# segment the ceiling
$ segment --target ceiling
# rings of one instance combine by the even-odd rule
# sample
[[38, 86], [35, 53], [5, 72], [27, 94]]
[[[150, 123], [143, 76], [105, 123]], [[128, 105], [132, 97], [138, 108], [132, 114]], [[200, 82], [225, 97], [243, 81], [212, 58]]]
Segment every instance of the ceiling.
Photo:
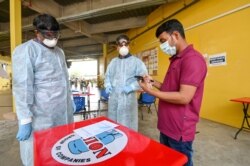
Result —
[[[97, 58], [102, 55], [103, 43], [108, 44], [108, 51], [114, 50], [114, 42], [117, 36], [133, 28], [142, 27], [146, 25], [148, 15], [162, 4], [169, 3], [177, 0], [45, 0], [22, 0], [22, 37], [24, 42], [34, 37], [32, 22], [33, 18], [40, 13], [47, 13], [52, 15], [57, 18], [61, 28], [61, 36], [59, 45], [64, 51], [67, 59], [76, 59]], [[9, 0], [0, 0], [0, 54], [4, 56], [10, 56], [10, 35], [9, 31], [10, 27], [9, 22], [10, 15], [9, 4]]]

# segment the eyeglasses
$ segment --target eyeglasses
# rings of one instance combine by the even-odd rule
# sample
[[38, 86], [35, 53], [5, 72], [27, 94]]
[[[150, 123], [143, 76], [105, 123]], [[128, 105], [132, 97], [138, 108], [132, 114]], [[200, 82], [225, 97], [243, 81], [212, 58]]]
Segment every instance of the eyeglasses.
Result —
[[60, 36], [60, 31], [56, 31], [44, 30], [39, 30], [41, 29], [37, 30], [41, 33], [44, 38], [49, 39], [51, 39], [49, 40], [56, 38], [57, 40]]
[[119, 44], [117, 45], [121, 47], [124, 46], [128, 46], [129, 44], [129, 42], [127, 42], [123, 41], [123, 42], [116, 43]]

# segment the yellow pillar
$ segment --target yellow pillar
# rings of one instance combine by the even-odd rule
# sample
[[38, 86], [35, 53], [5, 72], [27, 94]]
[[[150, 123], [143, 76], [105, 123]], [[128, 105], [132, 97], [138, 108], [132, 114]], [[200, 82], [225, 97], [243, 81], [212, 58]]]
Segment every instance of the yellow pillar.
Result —
[[107, 64], [107, 45], [105, 42], [103, 45], [103, 54], [104, 68], [104, 74], [106, 72]]
[[[11, 56], [13, 52], [16, 46], [20, 45], [22, 42], [22, 33], [21, 16], [21, 0], [10, 0], [10, 36], [11, 42], [10, 40], [11, 48]], [[14, 97], [13, 99], [13, 112], [15, 112]]]
[[11, 42], [11, 53], [17, 45], [21, 44], [22, 40], [22, 33], [21, 16], [21, 0], [10, 0], [10, 35], [11, 39], [10, 44]]

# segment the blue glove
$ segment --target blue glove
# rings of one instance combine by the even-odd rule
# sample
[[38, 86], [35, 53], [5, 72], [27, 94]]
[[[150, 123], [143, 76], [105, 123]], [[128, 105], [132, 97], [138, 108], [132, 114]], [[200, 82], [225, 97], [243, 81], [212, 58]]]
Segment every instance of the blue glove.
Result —
[[124, 88], [123, 86], [122, 92], [126, 93], [127, 94], [128, 94], [134, 90], [129, 86], [125, 86]]
[[20, 125], [22, 124], [19, 125], [19, 129], [16, 137], [18, 141], [23, 141], [27, 140], [30, 136], [31, 135], [32, 127], [31, 123], [27, 123], [29, 124]]
[[112, 92], [112, 87], [111, 86], [107, 86], [105, 90], [106, 93], [109, 94]]

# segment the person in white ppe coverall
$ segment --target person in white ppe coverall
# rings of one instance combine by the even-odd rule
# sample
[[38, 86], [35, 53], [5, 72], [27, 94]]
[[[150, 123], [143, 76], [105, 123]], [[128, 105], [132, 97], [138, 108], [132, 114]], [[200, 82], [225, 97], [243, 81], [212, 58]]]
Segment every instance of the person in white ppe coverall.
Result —
[[12, 57], [13, 67], [13, 93], [15, 100], [16, 113], [17, 113], [19, 129], [16, 137], [20, 142], [20, 154], [23, 165], [28, 166], [33, 166], [33, 132], [36, 131], [50, 128], [55, 126], [67, 124], [73, 122], [73, 110], [67, 69], [64, 52], [60, 48], [56, 46], [59, 35], [59, 25], [55, 18], [46, 14], [42, 14], [33, 19], [33, 24], [36, 29], [35, 32], [36, 36], [37, 37], [22, 44], [15, 49]]
[[132, 56], [129, 52], [129, 38], [125, 35], [121, 35], [116, 38], [117, 48], [120, 56], [113, 58], [107, 68], [105, 76], [105, 85], [106, 91], [109, 95], [108, 108], [108, 118], [113, 120], [136, 131], [138, 130], [138, 107], [136, 91], [141, 89], [139, 85], [135, 76], [142, 76], [147, 74], [147, 70], [145, 65], [138, 57]]

